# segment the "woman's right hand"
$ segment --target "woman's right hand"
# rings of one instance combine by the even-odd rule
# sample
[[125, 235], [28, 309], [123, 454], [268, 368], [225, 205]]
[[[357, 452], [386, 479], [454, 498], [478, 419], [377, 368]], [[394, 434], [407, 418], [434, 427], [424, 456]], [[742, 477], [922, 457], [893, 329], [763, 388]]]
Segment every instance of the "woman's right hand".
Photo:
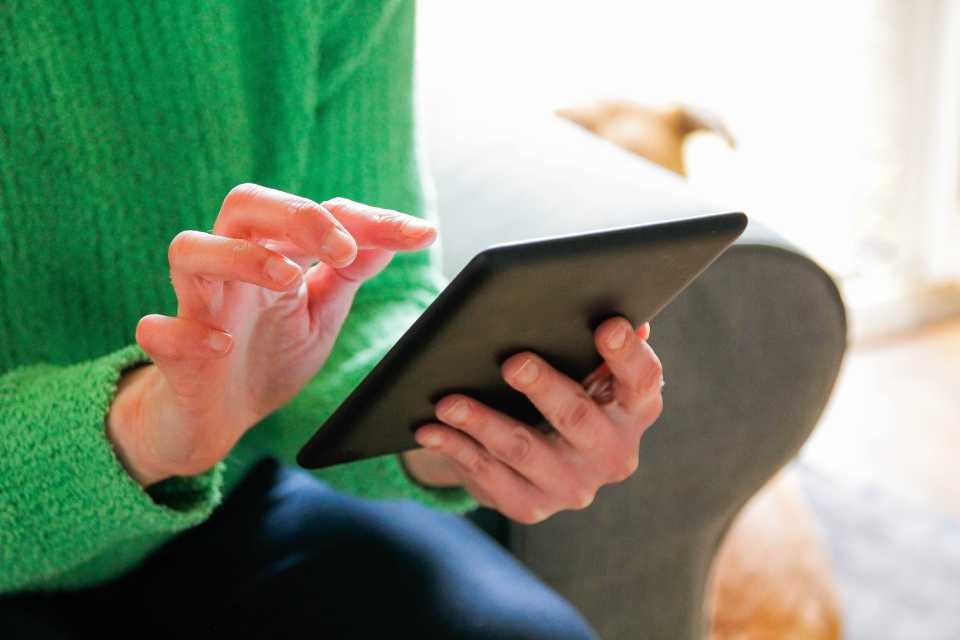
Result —
[[248, 429], [296, 395], [324, 364], [360, 285], [387, 266], [395, 251], [423, 249], [435, 240], [436, 228], [422, 219], [340, 198], [319, 203], [287, 193], [253, 184], [242, 184], [231, 190], [224, 200], [211, 234], [187, 230], [176, 235], [168, 249], [171, 280], [178, 299], [178, 316], [146, 315], [138, 323], [135, 340], [154, 362], [124, 375], [107, 419], [107, 431], [118, 455], [133, 477], [145, 487], [173, 475], [195, 475], [220, 462]]

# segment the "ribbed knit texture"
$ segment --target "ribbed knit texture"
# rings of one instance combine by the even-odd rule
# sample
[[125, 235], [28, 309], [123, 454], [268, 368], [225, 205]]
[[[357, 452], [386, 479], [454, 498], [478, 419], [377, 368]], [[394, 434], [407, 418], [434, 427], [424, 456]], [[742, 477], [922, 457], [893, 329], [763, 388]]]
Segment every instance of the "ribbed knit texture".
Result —
[[[173, 236], [182, 229], [210, 230], [226, 192], [246, 180], [320, 200], [338, 195], [422, 216], [435, 217], [425, 198], [413, 114], [414, 8], [412, 2], [214, 2], [195, 0], [21, 2], [0, 0], [0, 592], [79, 587], [117, 576], [174, 534], [203, 521], [255, 461], [267, 454], [292, 463], [299, 448], [439, 292], [444, 283], [435, 264], [436, 250], [399, 255], [383, 274], [363, 286], [327, 364], [300, 394], [249, 432], [223, 463], [198, 477], [169, 479], [145, 491], [121, 467], [105, 434], [105, 418], [124, 367], [150, 360], [132, 339], [139, 318], [148, 313], [177, 314], [165, 252]], [[476, 504], [462, 489], [430, 490], [411, 482], [393, 455], [319, 471], [318, 475], [342, 490], [374, 498], [411, 498], [460, 513]]]

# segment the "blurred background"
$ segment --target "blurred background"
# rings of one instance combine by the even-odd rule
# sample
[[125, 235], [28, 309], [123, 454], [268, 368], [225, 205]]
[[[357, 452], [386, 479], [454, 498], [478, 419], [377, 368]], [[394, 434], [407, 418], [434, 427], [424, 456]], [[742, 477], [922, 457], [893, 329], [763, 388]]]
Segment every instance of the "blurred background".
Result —
[[[446, 2], [426, 0], [420, 4], [420, 66], [424, 83], [441, 83], [463, 101], [493, 112], [551, 111], [601, 98], [626, 98], [645, 104], [687, 103], [711, 110], [721, 117], [737, 141], [735, 152], [710, 135], [691, 140], [687, 152], [691, 184], [717, 199], [745, 209], [798, 244], [841, 278], [847, 298], [868, 306], [933, 291], [960, 277], [960, 225], [957, 214], [960, 173], [960, 37], [955, 1], [852, 0], [793, 3], [741, 0], [713, 3], [700, 0], [648, 1], [552, 2]], [[955, 288], [938, 315], [960, 311]]]
[[[842, 2], [670, 1], [521, 2], [420, 0], [417, 67], [425, 120], [443, 95], [443, 109], [468, 109], [502, 121], [533, 114], [555, 119], [559, 110], [585, 108], [599, 100], [616, 100], [659, 110], [678, 104], [706, 116], [709, 128], [684, 136], [682, 153], [689, 186], [711, 201], [746, 212], [812, 256], [836, 281], [847, 304], [850, 346], [835, 391], [815, 433], [801, 453], [803, 463], [830, 478], [868, 488], [952, 526], [960, 520], [960, 166], [960, 3], [949, 0], [846, 0]], [[960, 604], [960, 575], [937, 586], [955, 589]], [[942, 553], [960, 554], [955, 544]]]

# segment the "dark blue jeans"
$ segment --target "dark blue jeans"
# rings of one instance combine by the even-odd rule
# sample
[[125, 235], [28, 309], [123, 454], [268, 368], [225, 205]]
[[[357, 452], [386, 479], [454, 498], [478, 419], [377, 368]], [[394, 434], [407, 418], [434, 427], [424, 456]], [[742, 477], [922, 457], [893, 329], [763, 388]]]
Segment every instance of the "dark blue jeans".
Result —
[[0, 598], [0, 633], [3, 637], [70, 638], [128, 632], [130, 637], [212, 637], [210, 633], [269, 638], [409, 637], [420, 638], [593, 638], [597, 636], [570, 604], [541, 582], [481, 530], [463, 518], [431, 510], [411, 501], [379, 502], [361, 500], [336, 491], [304, 472], [267, 461], [259, 463], [207, 522], [180, 535], [153, 554], [142, 566], [113, 582], [93, 588], [62, 593]]

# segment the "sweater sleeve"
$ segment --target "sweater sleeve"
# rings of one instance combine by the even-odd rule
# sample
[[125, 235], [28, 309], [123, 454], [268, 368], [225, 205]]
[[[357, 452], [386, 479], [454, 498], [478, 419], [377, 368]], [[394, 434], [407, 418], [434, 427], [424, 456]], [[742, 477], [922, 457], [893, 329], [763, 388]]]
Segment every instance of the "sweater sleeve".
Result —
[[144, 490], [122, 467], [106, 435], [105, 420], [123, 370], [151, 360], [136, 343], [92, 360], [64, 366], [39, 363], [19, 367], [0, 376], [0, 594], [40, 583], [53, 583], [76, 568], [125, 541], [173, 534], [205, 519], [221, 496], [222, 465], [195, 477], [169, 479]]

